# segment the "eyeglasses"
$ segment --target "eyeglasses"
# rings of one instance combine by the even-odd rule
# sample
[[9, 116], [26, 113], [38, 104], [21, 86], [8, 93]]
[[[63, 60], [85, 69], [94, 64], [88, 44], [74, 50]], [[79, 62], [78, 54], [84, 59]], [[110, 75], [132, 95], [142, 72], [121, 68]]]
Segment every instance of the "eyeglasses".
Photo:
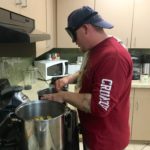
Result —
[[80, 28], [87, 20], [96, 15], [97, 15], [97, 12], [94, 12], [84, 18], [81, 22], [80, 21], [78, 25], [75, 26], [77, 27], [66, 27], [65, 29], [70, 36], [72, 40], [72, 42], [76, 42], [77, 39], [76, 34], [76, 30]]
[[72, 42], [76, 42], [77, 37], [76, 36], [76, 30], [78, 29], [74, 29], [70, 27], [69, 27], [65, 28], [65, 29], [70, 36], [72, 40]]

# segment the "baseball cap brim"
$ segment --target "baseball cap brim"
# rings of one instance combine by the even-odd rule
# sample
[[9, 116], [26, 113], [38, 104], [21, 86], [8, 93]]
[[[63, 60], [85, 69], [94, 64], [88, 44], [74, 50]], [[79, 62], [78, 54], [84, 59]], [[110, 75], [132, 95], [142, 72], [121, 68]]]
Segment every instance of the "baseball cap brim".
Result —
[[94, 23], [92, 23], [93, 25], [99, 27], [107, 29], [110, 29], [114, 27], [113, 25], [108, 22], [104, 20], [101, 20], [101, 21]]

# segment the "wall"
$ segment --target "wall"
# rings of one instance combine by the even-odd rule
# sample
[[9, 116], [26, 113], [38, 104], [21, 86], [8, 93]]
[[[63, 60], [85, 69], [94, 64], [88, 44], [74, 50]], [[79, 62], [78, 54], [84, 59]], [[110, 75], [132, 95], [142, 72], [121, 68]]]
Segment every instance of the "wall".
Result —
[[11, 84], [12, 85], [16, 85], [21, 81], [23, 80], [23, 75], [22, 71], [28, 67], [31, 66], [33, 59], [34, 58], [28, 57], [23, 57], [25, 58], [19, 57], [0, 57], [0, 78], [8, 78]]

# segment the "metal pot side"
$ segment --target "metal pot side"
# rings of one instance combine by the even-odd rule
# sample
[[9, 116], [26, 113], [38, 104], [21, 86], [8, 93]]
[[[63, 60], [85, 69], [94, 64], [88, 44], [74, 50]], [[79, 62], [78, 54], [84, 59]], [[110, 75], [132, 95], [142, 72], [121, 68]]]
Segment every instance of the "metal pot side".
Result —
[[[27, 103], [22, 104], [18, 107], [17, 108], [15, 112], [18, 117], [24, 120], [24, 125], [25, 139], [27, 144], [28, 150], [34, 150], [32, 149], [41, 150], [63, 150], [64, 148], [64, 135], [65, 137], [64, 128], [64, 121], [65, 105], [61, 104], [57, 102], [45, 101], [39, 100], [41, 101], [34, 101]], [[53, 118], [51, 119], [44, 120], [40, 120], [38, 121], [33, 119], [34, 117], [39, 116], [47, 116], [45, 115], [49, 115]]]

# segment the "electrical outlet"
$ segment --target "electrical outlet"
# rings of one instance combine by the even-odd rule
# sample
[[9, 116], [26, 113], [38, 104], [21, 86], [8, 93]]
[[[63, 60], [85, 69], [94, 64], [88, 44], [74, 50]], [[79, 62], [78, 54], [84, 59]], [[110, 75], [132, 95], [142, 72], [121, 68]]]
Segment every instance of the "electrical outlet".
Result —
[[20, 5], [22, 3], [21, 0], [15, 0], [16, 5]]
[[27, 0], [21, 0], [22, 3], [21, 4], [22, 7], [27, 7]]

